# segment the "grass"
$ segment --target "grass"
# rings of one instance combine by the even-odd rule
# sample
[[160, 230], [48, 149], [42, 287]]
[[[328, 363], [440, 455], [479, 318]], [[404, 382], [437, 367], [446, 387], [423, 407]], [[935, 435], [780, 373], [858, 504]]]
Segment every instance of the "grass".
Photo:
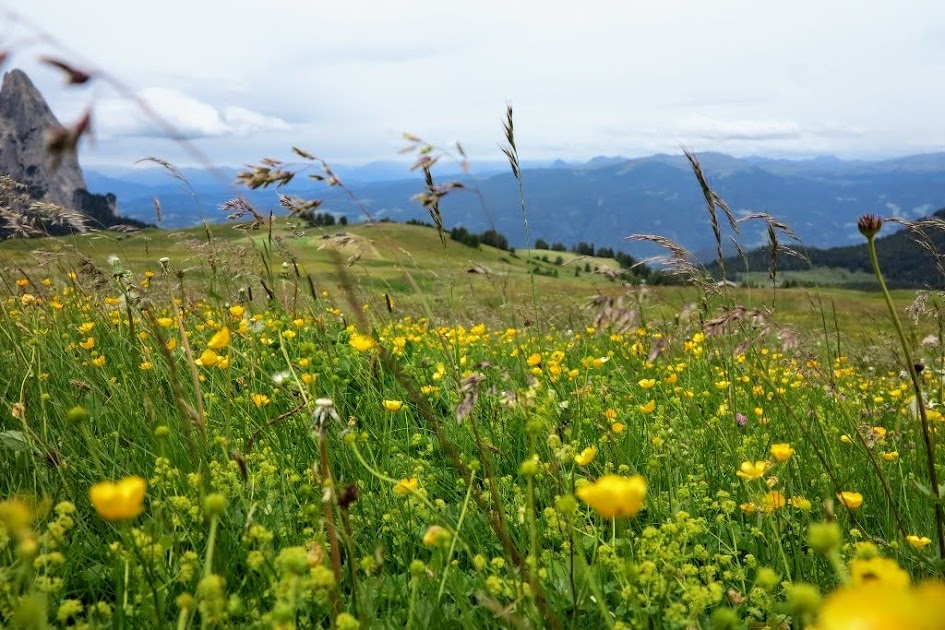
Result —
[[[705, 297], [696, 286], [626, 288], [598, 274], [531, 275], [525, 255], [445, 243], [429, 228], [384, 223], [295, 236], [297, 227], [251, 232], [216, 226], [209, 229], [6, 242], [0, 247], [6, 296], [0, 303], [0, 381], [7, 410], [0, 424], [0, 575], [0, 623], [104, 626], [338, 627], [742, 627], [827, 627], [842, 597], [859, 597], [846, 611], [878, 611], [887, 600], [865, 590], [870, 577], [888, 592], [941, 574], [934, 544], [933, 493], [926, 483], [920, 435], [880, 294], [819, 289], [740, 289]], [[930, 418], [941, 426], [940, 347], [918, 345]], [[911, 329], [915, 340], [939, 329], [928, 316]], [[915, 610], [925, 591], [901, 591]], [[899, 292], [898, 309], [916, 296]], [[126, 479], [123, 489], [96, 484]]]

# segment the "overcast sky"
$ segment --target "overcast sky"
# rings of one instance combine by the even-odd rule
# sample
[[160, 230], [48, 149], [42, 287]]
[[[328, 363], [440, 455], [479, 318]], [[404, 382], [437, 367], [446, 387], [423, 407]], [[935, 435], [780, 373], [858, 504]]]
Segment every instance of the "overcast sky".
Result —
[[340, 164], [396, 159], [403, 131], [442, 145], [460, 140], [476, 160], [498, 160], [505, 104], [514, 105], [518, 147], [523, 159], [585, 159], [598, 155], [637, 156], [678, 150], [679, 145], [743, 155], [878, 157], [945, 150], [945, 3], [940, 0], [644, 0], [563, 2], [457, 1], [175, 0], [0, 0], [0, 4], [44, 30], [62, 48], [30, 40], [31, 28], [3, 16], [0, 45], [14, 53], [5, 66], [26, 69], [66, 124], [93, 105], [97, 142], [82, 149], [83, 163], [129, 165], [137, 158], [154, 155], [184, 163], [192, 162], [136, 106], [99, 81], [80, 89], [64, 87], [60, 74], [34, 63], [38, 54], [59, 54], [86, 68], [101, 68], [127, 85], [219, 165], [238, 165], [265, 157], [287, 157], [293, 144]]

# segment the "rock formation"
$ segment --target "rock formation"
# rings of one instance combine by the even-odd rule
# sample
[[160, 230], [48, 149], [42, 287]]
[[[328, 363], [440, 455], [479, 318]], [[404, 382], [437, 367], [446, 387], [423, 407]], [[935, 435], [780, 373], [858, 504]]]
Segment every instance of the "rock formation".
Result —
[[[14, 69], [4, 74], [0, 94], [0, 175], [5, 175], [24, 185], [29, 198], [36, 201], [51, 203], [84, 216], [86, 225], [90, 228], [110, 227], [121, 224], [142, 227], [140, 222], [118, 217], [116, 213], [117, 205], [115, 196], [89, 193], [75, 152], [65, 152], [54, 166], [46, 150], [46, 136], [49, 130], [61, 127], [42, 95], [23, 70]], [[4, 209], [25, 212], [27, 208]]]

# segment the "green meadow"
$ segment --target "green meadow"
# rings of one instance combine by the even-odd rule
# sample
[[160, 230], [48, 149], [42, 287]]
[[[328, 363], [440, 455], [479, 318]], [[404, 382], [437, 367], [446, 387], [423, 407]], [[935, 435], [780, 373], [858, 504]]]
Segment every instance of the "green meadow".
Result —
[[[511, 252], [441, 240], [435, 228], [384, 223], [317, 229], [278, 219], [271, 226], [217, 225], [176, 232], [152, 230], [4, 242], [1, 247], [0, 353], [4, 411], [0, 425], [0, 624], [15, 627], [86, 627], [435, 628], [460, 627], [756, 628], [941, 627], [940, 499], [929, 475], [941, 465], [942, 349], [938, 295], [893, 294], [911, 359], [921, 367], [913, 384], [883, 294], [835, 288], [725, 288], [626, 284], [599, 273], [614, 262], [534, 250]], [[886, 626], [855, 626], [864, 619], [893, 619]]]

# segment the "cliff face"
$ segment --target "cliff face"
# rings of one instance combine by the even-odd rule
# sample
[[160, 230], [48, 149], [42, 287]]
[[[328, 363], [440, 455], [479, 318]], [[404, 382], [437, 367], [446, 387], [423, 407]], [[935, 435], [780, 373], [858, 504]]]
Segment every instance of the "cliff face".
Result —
[[76, 154], [69, 152], [64, 154], [58, 168], [53, 169], [45, 149], [44, 139], [47, 130], [61, 125], [36, 87], [25, 73], [19, 70], [12, 70], [4, 75], [0, 92], [0, 173], [6, 174], [27, 186], [31, 197], [57, 204], [66, 208], [81, 210], [75, 207], [75, 191], [87, 189]]
[[[46, 133], [61, 126], [42, 95], [25, 73], [16, 69], [4, 74], [0, 94], [0, 175], [5, 175], [26, 186], [27, 197], [12, 195], [10, 207], [0, 208], [0, 238], [10, 235], [12, 223], [21, 225], [25, 222], [37, 227], [36, 233], [61, 234], [76, 230], [107, 228], [119, 225], [146, 227], [145, 223], [117, 216], [117, 198], [111, 193], [103, 195], [88, 192], [76, 152], [66, 151], [58, 156], [58, 163], [54, 166], [46, 149]], [[31, 200], [48, 202], [83, 216], [85, 228], [39, 216], [30, 208]]]

